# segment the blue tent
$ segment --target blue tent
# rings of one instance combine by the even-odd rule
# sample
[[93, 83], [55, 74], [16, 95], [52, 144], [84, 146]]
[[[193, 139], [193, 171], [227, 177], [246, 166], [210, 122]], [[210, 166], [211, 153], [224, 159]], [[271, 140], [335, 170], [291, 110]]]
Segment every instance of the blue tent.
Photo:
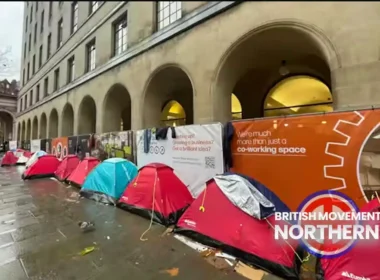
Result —
[[90, 173], [83, 184], [80, 192], [81, 196], [108, 204], [113, 204], [115, 205], [129, 183], [131, 181], [137, 176], [138, 170], [136, 166], [131, 162], [125, 159], [119, 158], [110, 158], [97, 165]]

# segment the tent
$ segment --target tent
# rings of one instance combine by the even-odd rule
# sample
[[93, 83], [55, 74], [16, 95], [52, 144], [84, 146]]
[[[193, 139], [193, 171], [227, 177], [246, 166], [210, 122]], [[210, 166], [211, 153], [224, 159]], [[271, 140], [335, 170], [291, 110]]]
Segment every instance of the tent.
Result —
[[15, 156], [14, 152], [8, 151], [7, 151], [2, 159], [1, 164], [1, 166], [9, 166], [17, 164], [17, 162], [18, 158]]
[[91, 157], [85, 157], [79, 164], [76, 168], [71, 174], [68, 178], [67, 181], [71, 184], [79, 186], [82, 186], [87, 176], [93, 169], [93, 168], [97, 166], [100, 162], [97, 158]]
[[158, 163], [152, 163], [141, 168], [136, 178], [127, 187], [119, 201], [118, 206], [121, 208], [153, 220], [166, 226], [175, 224], [186, 209], [193, 202], [193, 198], [186, 185], [177, 177], [172, 168], [166, 165]]
[[285, 222], [274, 220], [274, 214], [276, 206], [276, 201], [271, 201], [266, 197], [246, 179], [238, 175], [230, 173], [226, 175], [218, 175], [206, 183], [206, 188], [183, 214], [177, 224], [175, 231], [206, 245], [215, 247], [252, 265], [284, 279], [298, 279], [300, 263], [300, 253], [296, 253], [299, 249], [298, 243], [294, 240], [288, 241], [274, 240], [274, 226], [284, 226]]
[[17, 149], [15, 153], [15, 156], [18, 158], [17, 163], [18, 165], [22, 165], [26, 164], [26, 163], [29, 159], [31, 157], [31, 153], [28, 151], [23, 150], [21, 149]]
[[48, 154], [44, 151], [40, 150], [40, 151], [35, 152], [29, 159], [26, 163], [26, 168], [27, 168], [32, 165], [32, 164], [38, 160], [38, 158], [42, 156]]
[[100, 202], [107, 204], [111, 204], [115, 205], [129, 183], [136, 177], [138, 170], [136, 166], [131, 162], [125, 159], [119, 158], [110, 158], [97, 165], [87, 177], [83, 184], [80, 192], [81, 196]]
[[63, 181], [65, 181], [75, 169], [79, 164], [80, 162], [79, 158], [75, 155], [66, 155], [62, 160], [60, 164], [55, 172], [55, 176], [58, 180]]
[[[376, 260], [380, 260], [380, 239], [375, 239], [371, 240], [357, 240], [356, 243], [351, 250], [335, 258], [326, 258], [318, 259], [317, 264], [316, 273], [319, 278], [318, 279], [334, 280], [347, 279], [380, 280], [380, 267]], [[360, 212], [380, 212], [380, 203], [378, 197], [369, 202], [360, 209]], [[363, 225], [380, 226], [380, 220], [370, 220], [368, 221], [362, 221]]]
[[22, 175], [22, 179], [26, 180], [27, 179], [35, 179], [40, 178], [53, 177], [55, 176], [55, 172], [59, 166], [60, 162], [54, 155], [46, 154], [47, 155], [40, 156], [37, 161], [36, 161], [30, 166], [26, 169]]

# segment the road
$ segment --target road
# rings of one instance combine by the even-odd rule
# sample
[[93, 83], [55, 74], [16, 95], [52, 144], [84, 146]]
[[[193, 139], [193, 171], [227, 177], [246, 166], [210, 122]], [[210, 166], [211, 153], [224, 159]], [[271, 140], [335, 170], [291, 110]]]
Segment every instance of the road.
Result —
[[[50, 179], [23, 182], [20, 177], [24, 167], [18, 167], [0, 168], [0, 280], [46, 279], [51, 280], [60, 279], [64, 280], [79, 279], [133, 279], [150, 280], [179, 279], [183, 280], [202, 279], [238, 280], [245, 279], [233, 272], [227, 273], [216, 268], [208, 263], [195, 251], [168, 235], [162, 235], [165, 229], [155, 224], [147, 235], [148, 241], [140, 241], [140, 236], [149, 227], [149, 221], [116, 208], [78, 197], [78, 189], [70, 187]], [[78, 221], [88, 221], [95, 221], [96, 231], [83, 234], [77, 225]], [[95, 246], [94, 251], [86, 255], [79, 254], [85, 247]], [[170, 276], [170, 270], [179, 272], [176, 276]]]

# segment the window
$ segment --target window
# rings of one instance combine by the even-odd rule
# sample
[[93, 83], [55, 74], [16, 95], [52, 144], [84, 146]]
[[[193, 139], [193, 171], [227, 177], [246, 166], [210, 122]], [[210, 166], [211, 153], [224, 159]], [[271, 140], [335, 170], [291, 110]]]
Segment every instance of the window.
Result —
[[50, 32], [47, 38], [47, 59], [49, 59], [51, 55], [51, 34]]
[[158, 30], [162, 29], [181, 18], [182, 16], [181, 1], [161, 1], [157, 2], [157, 26]]
[[68, 69], [67, 82], [69, 83], [73, 81], [74, 81], [75, 77], [75, 58], [73, 55], [68, 61]]
[[128, 32], [127, 25], [127, 15], [125, 15], [117, 21], [114, 25], [114, 55], [118, 55], [127, 50], [127, 33]]
[[37, 23], [35, 23], [34, 30], [34, 45], [37, 41]]
[[39, 66], [37, 67], [41, 68], [42, 67], [43, 55], [43, 46], [41, 43], [39, 50]]
[[33, 13], [33, 6], [31, 6], [30, 14], [29, 19], [30, 19], [30, 23], [32, 23]]
[[20, 111], [23, 111], [23, 100], [21, 97], [20, 102]]
[[49, 90], [48, 92], [49, 81], [47, 76], [44, 80], [44, 94], [43, 98], [44, 97], [48, 96], [49, 92]]
[[52, 17], [52, 6], [53, 2], [51, 0], [49, 3], [49, 22]]
[[57, 49], [61, 47], [63, 42], [63, 18], [61, 18], [58, 23], [57, 38]]
[[75, 32], [76, 32], [78, 25], [78, 2], [76, 1], [72, 3], [71, 10], [71, 34]]
[[36, 88], [36, 102], [39, 102], [40, 96], [40, 85], [38, 84]]
[[29, 82], [30, 76], [30, 64], [28, 61], [27, 68], [27, 79]]
[[29, 106], [32, 106], [33, 104], [33, 89], [32, 91], [31, 89], [30, 94]]
[[37, 0], [36, 2], [36, 13], [38, 10], [38, 4], [39, 4]]
[[60, 80], [60, 71], [58, 67], [54, 72], [54, 91], [57, 91], [60, 87], [59, 78]]
[[44, 9], [41, 13], [40, 28], [40, 33], [43, 33], [44, 29]]
[[29, 35], [29, 46], [28, 50], [30, 53], [31, 49], [31, 32]]
[[87, 45], [87, 57], [86, 55], [87, 61], [87, 72], [90, 71], [94, 70], [96, 66], [96, 41], [94, 40]]
[[25, 34], [28, 30], [28, 16], [26, 16], [25, 27]]
[[90, 4], [89, 9], [89, 13], [90, 15], [95, 12], [98, 8], [99, 6], [99, 2], [97, 1], [90, 1], [89, 6]]
[[25, 67], [23, 70], [23, 75], [22, 78], [23, 76], [22, 81], [23, 85], [25, 85]]
[[28, 96], [26, 93], [25, 98], [25, 103], [24, 101], [25, 105], [25, 109], [29, 107], [28, 100]]
[[35, 55], [33, 55], [32, 62], [32, 74], [35, 74]]
[[24, 60], [26, 57], [27, 45], [25, 41], [24, 46]]

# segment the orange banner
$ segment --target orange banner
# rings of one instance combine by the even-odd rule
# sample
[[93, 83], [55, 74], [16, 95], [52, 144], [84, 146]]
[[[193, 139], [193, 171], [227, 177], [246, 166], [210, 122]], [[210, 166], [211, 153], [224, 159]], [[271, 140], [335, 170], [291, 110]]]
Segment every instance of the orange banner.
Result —
[[51, 153], [57, 156], [57, 158], [62, 159], [67, 155], [68, 155], [68, 137], [62, 137], [58, 138], [53, 138], [51, 143], [52, 149], [51, 148]]
[[360, 206], [367, 201], [365, 194], [380, 187], [380, 110], [359, 111], [332, 113], [318, 115], [287, 117], [233, 122], [235, 132], [232, 143], [233, 171], [247, 175], [261, 182], [278, 195], [292, 210], [296, 210], [302, 201], [309, 195], [317, 191], [330, 189], [340, 191], [348, 195]]

